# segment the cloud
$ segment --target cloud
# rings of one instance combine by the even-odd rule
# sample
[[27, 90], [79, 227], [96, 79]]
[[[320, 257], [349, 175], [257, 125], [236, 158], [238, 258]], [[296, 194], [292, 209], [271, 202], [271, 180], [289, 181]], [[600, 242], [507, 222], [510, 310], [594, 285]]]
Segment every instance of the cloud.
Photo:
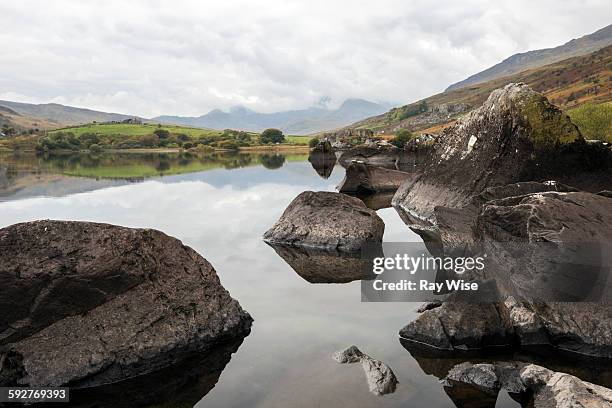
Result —
[[236, 1], [87, 1], [66, 0], [46, 1], [23, 0], [0, 3], [0, 57], [0, 98], [42, 102], [56, 102], [110, 111], [150, 116], [161, 114], [199, 115], [215, 108], [225, 109], [240, 104], [261, 111], [273, 111], [311, 106], [328, 95], [336, 105], [351, 97], [402, 103], [428, 96], [517, 52], [558, 45], [609, 24], [609, 4], [606, 0], [562, 1], [462, 1], [440, 0], [436, 2], [387, 0], [377, 2], [304, 0]]

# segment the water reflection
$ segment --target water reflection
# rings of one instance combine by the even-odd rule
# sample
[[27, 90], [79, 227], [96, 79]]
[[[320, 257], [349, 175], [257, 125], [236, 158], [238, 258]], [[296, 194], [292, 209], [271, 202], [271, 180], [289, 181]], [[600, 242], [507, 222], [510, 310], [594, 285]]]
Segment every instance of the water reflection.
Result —
[[308, 160], [311, 164], [313, 168], [322, 178], [327, 179], [330, 177], [333, 170], [336, 164], [337, 160], [336, 155], [332, 152], [328, 152], [314, 151], [309, 154]]
[[128, 408], [142, 406], [192, 407], [215, 387], [224, 369], [243, 342], [244, 337], [234, 339], [230, 342], [217, 346], [203, 354], [192, 354], [184, 358], [181, 363], [149, 374], [113, 384], [92, 388], [70, 388], [70, 406], [81, 408]]
[[[346, 283], [358, 280], [370, 280], [376, 278], [370, 268], [371, 260], [366, 259], [362, 259], [360, 253], [352, 253], [354, 254], [303, 248], [275, 244], [277, 245], [271, 245], [279, 256], [285, 260], [297, 274], [310, 283]], [[380, 247], [380, 252], [379, 256], [382, 256], [382, 247]]]

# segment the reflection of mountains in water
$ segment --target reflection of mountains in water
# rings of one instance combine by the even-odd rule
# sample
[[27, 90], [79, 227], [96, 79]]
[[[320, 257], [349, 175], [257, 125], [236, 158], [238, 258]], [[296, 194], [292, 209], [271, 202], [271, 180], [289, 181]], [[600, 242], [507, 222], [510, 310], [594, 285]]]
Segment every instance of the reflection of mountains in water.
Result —
[[194, 173], [217, 169], [231, 169], [261, 166], [269, 170], [279, 169], [289, 161], [306, 159], [306, 154], [252, 153], [213, 153], [203, 155], [188, 153], [107, 153], [97, 156], [86, 154], [54, 155], [49, 156], [23, 155], [0, 155], [0, 200], [4, 197], [22, 198], [42, 195], [49, 196], [62, 196], [74, 193], [94, 190], [99, 188], [122, 185], [133, 182], [140, 182], [150, 178]]

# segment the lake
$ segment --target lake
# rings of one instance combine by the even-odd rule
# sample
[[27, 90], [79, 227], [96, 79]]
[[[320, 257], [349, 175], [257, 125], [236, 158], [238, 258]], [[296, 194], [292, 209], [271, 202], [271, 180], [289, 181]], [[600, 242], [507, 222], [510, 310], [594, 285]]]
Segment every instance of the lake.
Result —
[[[211, 262], [225, 287], [255, 319], [252, 330], [224, 367], [216, 368], [208, 385], [198, 388], [198, 374], [180, 386], [190, 388], [189, 393], [177, 390], [158, 402], [156, 406], [177, 406], [180, 394], [181, 406], [214, 407], [450, 407], [455, 406], [435, 375], [447, 361], [430, 356], [416, 358], [399, 342], [398, 331], [416, 316], [416, 303], [361, 303], [360, 281], [341, 284], [310, 283], [299, 275], [269, 246], [262, 241], [262, 234], [276, 221], [293, 198], [305, 190], [333, 191], [344, 175], [344, 169], [337, 164], [328, 178], [323, 178], [313, 169], [305, 154], [219, 154], [200, 157], [182, 154], [109, 154], [98, 157], [79, 155], [44, 158], [25, 154], [20, 156], [0, 155], [0, 228], [19, 222], [41, 219], [76, 220], [108, 223], [131, 227], [158, 229], [183, 241]], [[400, 382], [396, 391], [382, 397], [370, 393], [360, 364], [337, 364], [331, 354], [354, 344], [369, 355], [390, 365]], [[377, 210], [386, 225], [384, 240], [391, 242], [417, 242], [421, 239], [408, 229], [393, 208]], [[515, 407], [520, 405], [502, 391], [497, 401], [497, 407]], [[470, 406], [481, 406], [482, 400], [465, 401]], [[108, 400], [100, 406], [113, 406]]]

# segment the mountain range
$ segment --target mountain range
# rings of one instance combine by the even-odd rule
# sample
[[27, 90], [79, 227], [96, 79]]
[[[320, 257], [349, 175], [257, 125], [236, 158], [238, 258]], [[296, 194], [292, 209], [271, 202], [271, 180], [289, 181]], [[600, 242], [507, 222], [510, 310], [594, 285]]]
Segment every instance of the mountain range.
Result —
[[[270, 113], [260, 113], [241, 106], [233, 108], [226, 112], [217, 109], [199, 117], [159, 116], [151, 119], [139, 118], [144, 122], [169, 124], [222, 130], [227, 128], [258, 132], [270, 127], [282, 129], [286, 134], [303, 135], [342, 127], [364, 118], [380, 114], [388, 110], [391, 106], [387, 104], [379, 104], [360, 99], [348, 99], [336, 109], [329, 109], [325, 107], [315, 107], [299, 110], [293, 110]], [[118, 122], [137, 117], [130, 115], [103, 112], [58, 104], [33, 104], [0, 100], [0, 125], [6, 124], [21, 129], [50, 129], [96, 122]]]
[[362, 99], [348, 99], [336, 109], [329, 109], [325, 107], [312, 107], [300, 110], [293, 110], [270, 113], [261, 113], [242, 107], [235, 107], [226, 112], [217, 109], [199, 117], [160, 116], [150, 119], [155, 122], [205, 128], [220, 129], [231, 128], [258, 132], [268, 128], [277, 128], [288, 134], [301, 135], [309, 134], [342, 127], [366, 117], [382, 113], [390, 109], [389, 105], [370, 102]]
[[[451, 86], [443, 92], [409, 104], [394, 108], [383, 114], [363, 119], [338, 131], [343, 132], [349, 129], [367, 128], [383, 134], [394, 133], [399, 127], [422, 133], [436, 133], [460, 116], [481, 105], [492, 91], [513, 82], [523, 82], [548, 97], [552, 103], [567, 111], [586, 103], [612, 103], [612, 24], [591, 34], [569, 42], [559, 47], [513, 55], [500, 63]], [[579, 56], [566, 57], [575, 54]]]
[[578, 39], [574, 39], [558, 47], [536, 50], [515, 54], [507, 58], [501, 62], [485, 70], [471, 76], [466, 79], [449, 86], [446, 91], [454, 90], [471, 85], [514, 74], [531, 68], [535, 68], [561, 61], [569, 58], [588, 54], [610, 45], [612, 45], [612, 24], [611, 24], [591, 34], [586, 35]]
[[[400, 127], [416, 130], [434, 132], [460, 115], [480, 105], [492, 90], [501, 87], [510, 82], [524, 82], [546, 95], [554, 103], [565, 109], [570, 109], [586, 102], [602, 103], [612, 101], [612, 24], [593, 33], [570, 41], [558, 47], [532, 51], [516, 54], [495, 65], [450, 86], [444, 92], [425, 99], [389, 110], [390, 106], [359, 99], [348, 99], [336, 109], [330, 109], [324, 106], [270, 113], [260, 113], [244, 107], [235, 107], [226, 112], [217, 109], [197, 117], [170, 116], [166, 115], [148, 119], [138, 118], [145, 122], [173, 124], [196, 127], [219, 129], [231, 128], [252, 131], [258, 131], [272, 127], [278, 128], [289, 134], [302, 135], [343, 128], [369, 128], [382, 132], [391, 132]], [[123, 121], [135, 117], [130, 115], [103, 112], [57, 104], [33, 104], [5, 101], [0, 101], [0, 125], [12, 126], [18, 129], [49, 129], [95, 122]]]

